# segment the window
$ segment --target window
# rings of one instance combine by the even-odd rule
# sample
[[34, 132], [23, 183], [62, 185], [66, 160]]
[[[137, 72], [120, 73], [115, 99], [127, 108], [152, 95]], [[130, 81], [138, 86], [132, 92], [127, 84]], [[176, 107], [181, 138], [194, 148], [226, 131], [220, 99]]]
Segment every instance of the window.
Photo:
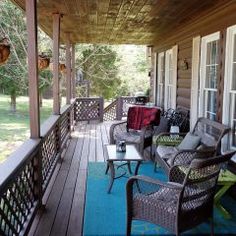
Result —
[[202, 38], [201, 51], [201, 56], [200, 79], [200, 98], [199, 115], [208, 118], [212, 120], [216, 120], [216, 113], [217, 109], [216, 105], [217, 87], [218, 78], [219, 58], [219, 43], [220, 33], [218, 32], [213, 34], [206, 36]]
[[157, 105], [161, 107], [164, 107], [164, 87], [165, 71], [165, 61], [164, 52], [158, 54], [158, 68], [157, 85]]
[[223, 123], [230, 126], [232, 130], [231, 131], [230, 137], [228, 137], [227, 143], [230, 148], [236, 148], [236, 25], [232, 26], [227, 29], [226, 48], [225, 70], [224, 83], [224, 90], [223, 111]]
[[165, 87], [164, 106], [165, 110], [166, 110], [170, 108], [176, 109], [176, 95], [177, 75], [177, 56], [178, 48], [179, 47], [175, 46], [171, 49], [166, 51], [165, 58]]

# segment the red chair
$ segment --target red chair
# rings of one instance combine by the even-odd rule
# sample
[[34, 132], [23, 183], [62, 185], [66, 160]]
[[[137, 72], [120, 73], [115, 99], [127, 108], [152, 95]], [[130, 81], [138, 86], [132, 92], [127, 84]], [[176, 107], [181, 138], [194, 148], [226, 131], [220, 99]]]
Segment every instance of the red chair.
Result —
[[144, 156], [144, 149], [147, 147], [152, 146], [153, 127], [159, 125], [160, 119], [161, 110], [157, 108], [149, 107], [138, 106], [134, 106], [129, 108], [128, 112], [127, 121], [123, 121], [118, 123], [113, 124], [110, 129], [110, 144], [115, 144], [117, 140], [125, 140], [127, 144], [135, 144], [140, 153]]

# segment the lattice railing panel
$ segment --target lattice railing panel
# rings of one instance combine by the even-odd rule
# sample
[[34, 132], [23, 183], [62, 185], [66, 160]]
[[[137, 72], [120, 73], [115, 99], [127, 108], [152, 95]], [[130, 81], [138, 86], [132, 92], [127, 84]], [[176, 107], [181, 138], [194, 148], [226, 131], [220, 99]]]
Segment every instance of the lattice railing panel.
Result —
[[122, 117], [126, 117], [128, 112], [128, 105], [133, 104], [135, 104], [135, 97], [122, 97]]
[[62, 114], [60, 120], [60, 124], [61, 138], [61, 142], [62, 144], [67, 141], [68, 136], [70, 133], [70, 127], [71, 115], [70, 110], [68, 110]]
[[44, 139], [43, 141], [41, 150], [42, 154], [42, 169], [43, 187], [43, 191], [45, 190], [50, 179], [50, 177], [53, 171], [58, 159], [59, 145], [59, 138], [60, 140], [58, 129], [58, 123]]
[[75, 120], [78, 121], [97, 120], [102, 120], [103, 116], [103, 99], [101, 98], [77, 98], [75, 103], [74, 110]]
[[115, 100], [104, 109], [104, 113], [103, 117], [104, 121], [115, 120], [116, 120], [117, 116], [117, 99]]
[[32, 156], [30, 160], [25, 164], [22, 169], [17, 172], [11, 179], [3, 189], [1, 189], [0, 198], [0, 235], [19, 235], [25, 227], [24, 223], [25, 224], [29, 219], [35, 209], [38, 200], [35, 194], [35, 181], [34, 183], [35, 173], [34, 159]]

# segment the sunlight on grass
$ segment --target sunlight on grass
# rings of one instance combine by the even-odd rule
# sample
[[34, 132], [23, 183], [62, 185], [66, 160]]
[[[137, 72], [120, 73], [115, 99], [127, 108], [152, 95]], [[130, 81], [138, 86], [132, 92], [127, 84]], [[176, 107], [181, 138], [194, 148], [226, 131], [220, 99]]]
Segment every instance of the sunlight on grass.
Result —
[[[10, 110], [10, 96], [0, 94], [0, 162], [4, 161], [9, 155], [13, 152], [27, 139], [28, 139], [30, 134], [29, 129], [29, 101], [28, 97], [23, 96], [17, 97], [17, 112], [13, 114]], [[40, 123], [42, 124], [52, 113], [52, 99], [43, 99], [43, 106], [40, 110]]]

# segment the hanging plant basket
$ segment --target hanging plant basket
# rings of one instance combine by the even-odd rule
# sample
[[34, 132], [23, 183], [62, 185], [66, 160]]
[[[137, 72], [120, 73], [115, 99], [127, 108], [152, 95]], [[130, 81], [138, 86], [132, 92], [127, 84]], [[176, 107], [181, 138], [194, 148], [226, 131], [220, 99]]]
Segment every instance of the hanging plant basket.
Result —
[[50, 58], [46, 56], [42, 55], [39, 55], [38, 58], [38, 69], [41, 70], [48, 68], [48, 67], [50, 63]]
[[[62, 73], [66, 73], [66, 65], [61, 63], [59, 63], [59, 71]], [[53, 71], [53, 62], [51, 62], [49, 66], [50, 70]]]
[[1, 40], [0, 43], [0, 65], [4, 64], [8, 60], [10, 53], [10, 46], [7, 39], [5, 38]]
[[60, 62], [59, 67], [59, 71], [62, 73], [66, 73], [66, 65], [65, 64], [61, 64]]

